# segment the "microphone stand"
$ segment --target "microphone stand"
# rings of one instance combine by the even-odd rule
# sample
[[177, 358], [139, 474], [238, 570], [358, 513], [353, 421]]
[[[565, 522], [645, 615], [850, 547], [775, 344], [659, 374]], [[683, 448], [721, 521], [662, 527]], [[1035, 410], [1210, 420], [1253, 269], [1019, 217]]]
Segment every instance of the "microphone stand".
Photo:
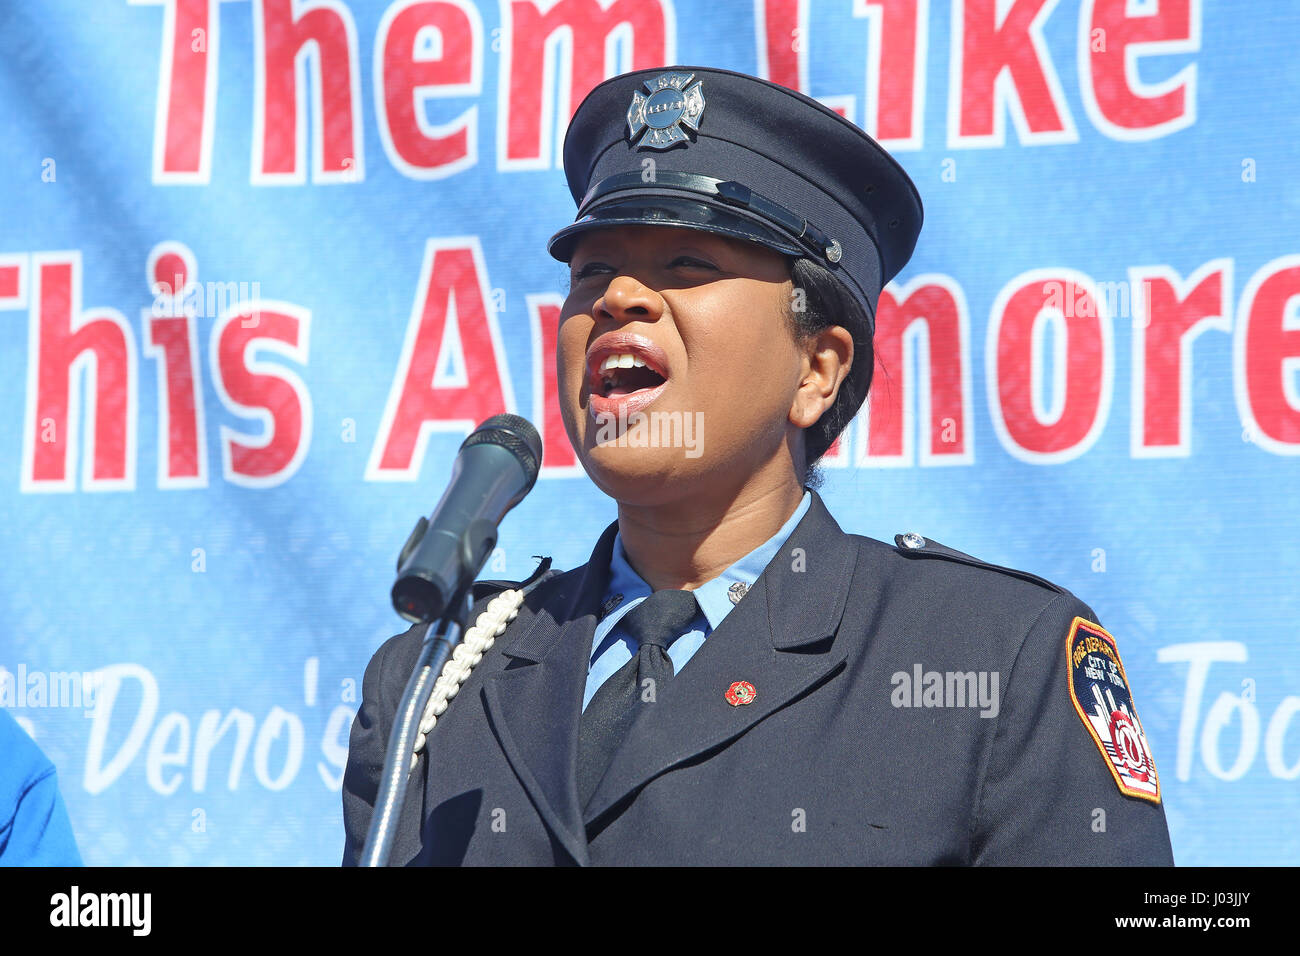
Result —
[[[445, 663], [461, 640], [471, 606], [471, 585], [467, 584], [452, 597], [436, 627], [427, 627], [417, 661], [399, 703], [389, 738], [378, 792], [360, 862], [360, 866], [373, 867], [388, 866], [396, 825], [400, 819], [406, 795], [415, 740], [425, 708]], [[460, 558], [468, 573], [464, 579], [472, 582], [496, 543], [495, 527], [476, 521], [461, 541]], [[402, 564], [425, 529], [418, 525], [398, 562]]]
[[382, 772], [360, 864], [371, 867], [387, 865], [405, 800], [420, 722], [447, 660], [461, 640], [472, 608], [472, 584], [496, 545], [498, 521], [533, 487], [541, 458], [541, 441], [532, 424], [517, 416], [505, 414], [488, 419], [465, 440], [454, 464], [452, 480], [430, 520], [421, 516], [398, 557], [398, 578], [392, 589], [393, 606], [402, 618], [426, 627], [417, 662], [407, 682], [390, 731]]
[[450, 612], [439, 621], [437, 628], [428, 627], [417, 661], [398, 706], [388, 743], [380, 786], [360, 864], [369, 867], [387, 866], [391, 855], [394, 833], [404, 805], [410, 771], [414, 742], [425, 707], [444, 665], [461, 638], [469, 607], [467, 590], [463, 599], [452, 602]]

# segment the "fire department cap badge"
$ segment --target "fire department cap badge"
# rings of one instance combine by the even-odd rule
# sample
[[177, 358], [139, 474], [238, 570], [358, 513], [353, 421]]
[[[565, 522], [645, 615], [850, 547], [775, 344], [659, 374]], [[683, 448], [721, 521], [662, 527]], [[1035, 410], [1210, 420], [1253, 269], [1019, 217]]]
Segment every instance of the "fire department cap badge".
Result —
[[1159, 804], [1161, 797], [1158, 776], [1149, 745], [1134, 705], [1129, 684], [1113, 637], [1099, 626], [1081, 617], [1075, 617], [1066, 639], [1066, 646], [1070, 695], [1074, 707], [1102, 754], [1121, 793]]
[[635, 89], [627, 114], [629, 141], [641, 148], [667, 149], [681, 142], [690, 142], [682, 127], [697, 131], [706, 104], [701, 81], [692, 82], [695, 73], [669, 71], [643, 83], [644, 92]]

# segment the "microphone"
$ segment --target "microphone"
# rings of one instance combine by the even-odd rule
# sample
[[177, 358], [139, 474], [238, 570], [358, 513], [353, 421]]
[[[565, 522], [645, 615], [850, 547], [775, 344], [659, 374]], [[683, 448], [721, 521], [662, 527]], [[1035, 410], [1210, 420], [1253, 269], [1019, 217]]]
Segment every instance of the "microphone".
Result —
[[496, 545], [498, 525], [506, 513], [524, 498], [536, 482], [542, 455], [541, 439], [531, 423], [518, 415], [504, 414], [489, 418], [467, 437], [459, 449], [449, 484], [429, 519], [421, 516], [397, 560], [398, 577], [392, 589], [393, 606], [401, 617], [416, 624], [441, 618], [452, 600], [473, 582]]

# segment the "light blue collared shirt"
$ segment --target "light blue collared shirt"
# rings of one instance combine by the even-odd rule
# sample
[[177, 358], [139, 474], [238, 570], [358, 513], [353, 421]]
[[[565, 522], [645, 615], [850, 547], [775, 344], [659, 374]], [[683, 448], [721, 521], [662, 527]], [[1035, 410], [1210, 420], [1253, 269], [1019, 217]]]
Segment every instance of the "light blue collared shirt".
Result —
[[[812, 494], [806, 490], [800, 505], [780, 529], [764, 543], [737, 561], [715, 578], [702, 585], [693, 592], [701, 609], [687, 630], [673, 642], [668, 651], [675, 673], [679, 672], [734, 606], [729, 593], [731, 586], [740, 582], [747, 588], [755, 582], [783, 545], [810, 507]], [[621, 600], [598, 624], [595, 630], [583, 703], [584, 711], [600, 685], [637, 654], [637, 642], [617, 624], [625, 615], [652, 593], [652, 589], [629, 564], [620, 534], [615, 537], [610, 568], [610, 580], [604, 603], [608, 604], [621, 594]]]

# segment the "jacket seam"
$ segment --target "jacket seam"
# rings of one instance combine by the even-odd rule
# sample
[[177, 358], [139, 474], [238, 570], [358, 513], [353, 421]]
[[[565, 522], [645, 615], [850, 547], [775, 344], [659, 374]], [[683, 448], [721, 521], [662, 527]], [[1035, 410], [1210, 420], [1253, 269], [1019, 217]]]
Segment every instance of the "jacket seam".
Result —
[[[391, 648], [396, 642], [387, 640], [380, 648], [378, 652], [378, 676], [379, 680], [378, 709], [376, 725], [381, 732], [380, 736], [382, 751], [385, 755], [387, 750], [386, 743], [396, 716], [394, 704], [391, 715], [387, 697], [387, 690], [390, 683], [387, 679], [388, 659]], [[383, 725], [386, 716], [387, 728]], [[372, 814], [374, 808], [372, 804]]]
[[[997, 744], [1001, 729], [1001, 719], [1006, 707], [1003, 707], [995, 719], [994, 731], [979, 773], [975, 799], [969, 824], [968, 835], [968, 864], [972, 862], [973, 848], [978, 822], [981, 817], [989, 769]], [[1069, 596], [1069, 592], [1061, 591], [1041, 609], [1022, 637], [1012, 661], [1010, 674], [1007, 685], [1006, 699], [1011, 700], [1011, 680], [1029, 637], [1036, 629], [1046, 614], [1062, 600]]]
[[1066, 589], [1040, 576], [1024, 570], [990, 563], [975, 557], [950, 549], [943, 551], [934, 550], [920, 551], [912, 551], [896, 548], [903, 555], [912, 559], [925, 558], [945, 560], [971, 567], [994, 571], [1028, 583], [1033, 583], [1059, 595], [1069, 593]]

